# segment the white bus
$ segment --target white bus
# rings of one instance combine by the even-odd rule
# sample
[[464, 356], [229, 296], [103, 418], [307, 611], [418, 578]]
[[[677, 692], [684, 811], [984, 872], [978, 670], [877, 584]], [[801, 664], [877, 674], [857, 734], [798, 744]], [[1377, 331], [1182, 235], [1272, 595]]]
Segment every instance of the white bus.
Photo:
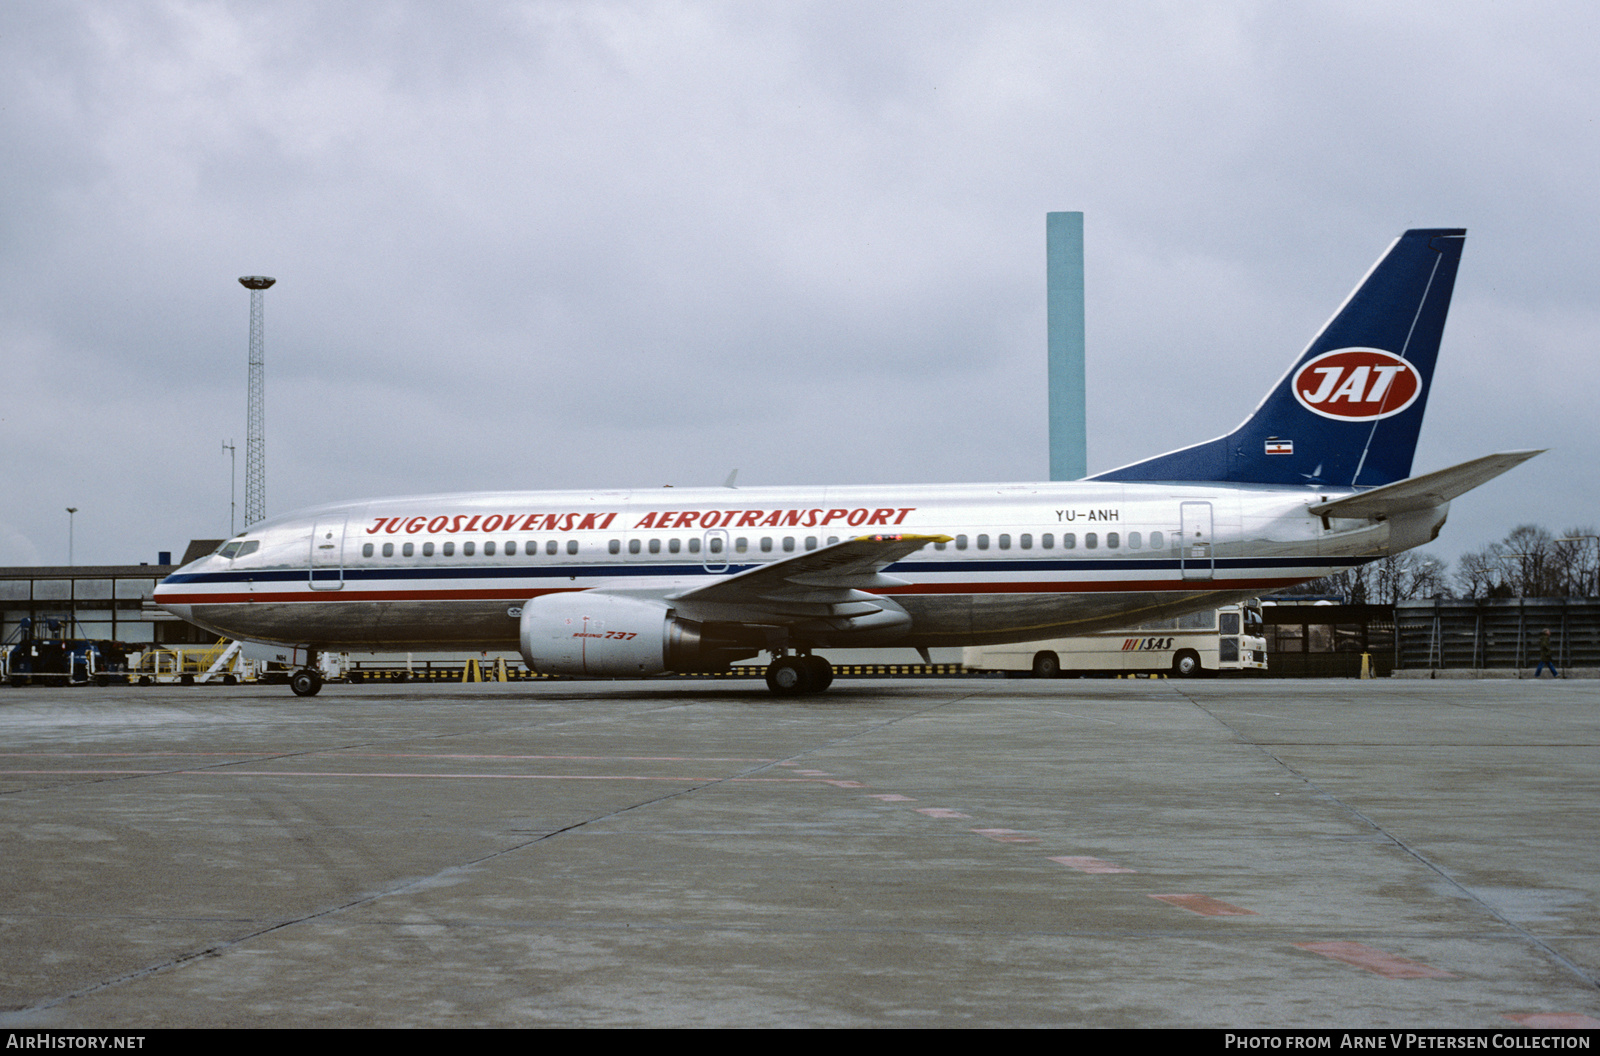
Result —
[[1253, 599], [1245, 604], [1193, 613], [1176, 618], [1151, 621], [1132, 628], [1066, 638], [993, 646], [969, 647], [963, 650], [963, 665], [968, 671], [1020, 673], [1029, 672], [1036, 677], [1050, 678], [1065, 675], [1119, 673], [1168, 673], [1176, 677], [1193, 677], [1221, 671], [1264, 670], [1268, 667], [1260, 604]]

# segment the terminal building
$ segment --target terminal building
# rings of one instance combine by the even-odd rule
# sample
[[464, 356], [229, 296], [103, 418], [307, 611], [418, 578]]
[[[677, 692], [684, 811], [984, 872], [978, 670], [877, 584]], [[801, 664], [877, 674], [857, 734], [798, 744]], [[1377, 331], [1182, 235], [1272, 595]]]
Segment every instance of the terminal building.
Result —
[[75, 637], [122, 642], [139, 649], [155, 645], [194, 645], [215, 643], [217, 636], [155, 607], [151, 601], [156, 583], [185, 563], [215, 550], [222, 540], [192, 540], [181, 561], [172, 564], [169, 553], [160, 554], [157, 564], [0, 567], [0, 641], [11, 641], [25, 620], [40, 628], [51, 620], [72, 621]]

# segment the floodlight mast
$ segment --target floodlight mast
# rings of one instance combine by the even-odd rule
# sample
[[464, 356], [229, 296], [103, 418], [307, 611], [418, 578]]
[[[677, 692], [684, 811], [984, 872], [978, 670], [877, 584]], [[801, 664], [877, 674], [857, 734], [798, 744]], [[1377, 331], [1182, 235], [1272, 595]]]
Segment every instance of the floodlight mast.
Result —
[[247, 527], [265, 518], [264, 361], [263, 292], [275, 283], [275, 278], [260, 276], [242, 276], [238, 281], [251, 292], [247, 418], [247, 450], [246, 489], [244, 519]]

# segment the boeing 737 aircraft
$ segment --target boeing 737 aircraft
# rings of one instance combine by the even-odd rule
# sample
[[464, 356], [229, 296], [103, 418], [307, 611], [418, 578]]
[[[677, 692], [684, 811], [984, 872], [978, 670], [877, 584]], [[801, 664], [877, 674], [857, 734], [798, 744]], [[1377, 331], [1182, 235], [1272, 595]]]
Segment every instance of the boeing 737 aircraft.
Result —
[[1453, 499], [1540, 452], [1507, 451], [1413, 478], [1409, 475], [1466, 232], [1425, 228], [1399, 237], [1246, 420], [1225, 436], [1073, 482], [927, 486], [507, 492], [387, 498], [323, 506], [266, 520], [162, 581], [155, 600], [171, 613], [227, 636], [282, 646], [304, 665], [290, 678], [294, 693], [314, 695], [322, 683], [314, 658], [321, 650], [519, 649], [531, 670], [580, 676], [631, 677], [713, 669], [766, 652], [768, 686], [779, 695], [819, 692], [834, 676], [820, 649], [981, 645], [1075, 635], [1218, 606], [1404, 551], [1436, 538]]

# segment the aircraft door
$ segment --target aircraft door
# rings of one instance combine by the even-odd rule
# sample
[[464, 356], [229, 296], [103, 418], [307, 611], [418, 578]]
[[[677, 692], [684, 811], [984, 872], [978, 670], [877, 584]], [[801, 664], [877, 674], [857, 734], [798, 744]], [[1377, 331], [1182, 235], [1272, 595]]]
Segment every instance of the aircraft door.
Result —
[[309, 571], [309, 587], [314, 590], [339, 590], [344, 586], [343, 567], [343, 549], [347, 517], [342, 515], [326, 520], [319, 520], [315, 523], [310, 540]]
[[1180, 564], [1183, 580], [1211, 580], [1214, 574], [1213, 535], [1213, 508], [1211, 503], [1206, 501], [1180, 502]]
[[729, 566], [728, 555], [729, 538], [726, 531], [716, 529], [705, 531], [703, 539], [703, 566], [705, 571], [715, 573], [726, 572]]

